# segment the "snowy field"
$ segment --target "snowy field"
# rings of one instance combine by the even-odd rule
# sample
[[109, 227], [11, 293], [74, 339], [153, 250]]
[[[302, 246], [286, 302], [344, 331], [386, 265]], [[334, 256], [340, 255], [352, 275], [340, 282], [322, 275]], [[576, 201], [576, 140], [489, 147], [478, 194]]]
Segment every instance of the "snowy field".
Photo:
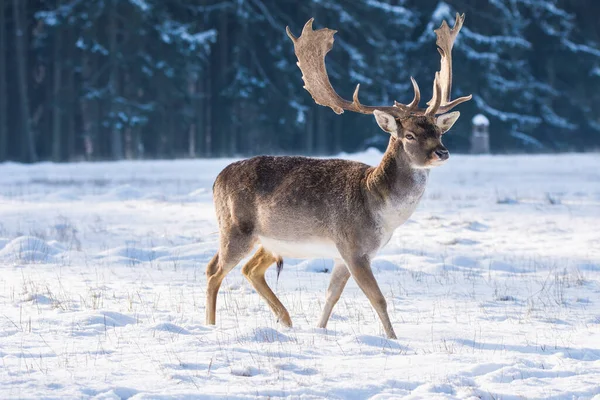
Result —
[[[428, 190], [419, 208], [374, 261], [375, 274], [387, 298], [398, 340], [385, 340], [380, 323], [368, 301], [351, 280], [335, 310], [327, 330], [314, 328], [321, 310], [332, 264], [331, 260], [287, 260], [278, 283], [274, 267], [266, 277], [290, 312], [294, 328], [279, 327], [267, 306], [244, 279], [238, 266], [226, 279], [218, 299], [217, 327], [204, 326], [205, 266], [217, 249], [218, 238], [211, 196], [212, 180], [230, 160], [206, 160], [24, 165], [0, 164], [0, 398], [40, 398], [157, 399], [172, 398], [435, 399], [600, 399], [600, 154], [581, 155], [507, 156], [452, 156], [448, 164], [432, 171]], [[373, 151], [348, 157], [372, 164], [379, 162], [380, 153]]]

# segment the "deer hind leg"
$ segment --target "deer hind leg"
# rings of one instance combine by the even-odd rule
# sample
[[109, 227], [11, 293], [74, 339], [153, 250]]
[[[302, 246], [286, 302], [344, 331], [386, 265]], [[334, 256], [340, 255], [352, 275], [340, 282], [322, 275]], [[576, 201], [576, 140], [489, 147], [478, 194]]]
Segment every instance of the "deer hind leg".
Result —
[[324, 307], [318, 325], [319, 328], [326, 328], [329, 319], [333, 309], [340, 297], [350, 276], [351, 276], [350, 272], [342, 260], [336, 260], [334, 266], [331, 276], [329, 286], [327, 290], [326, 299]]
[[216, 322], [216, 302], [219, 289], [224, 278], [251, 250], [255, 241], [251, 235], [241, 232], [222, 234], [220, 248], [217, 254], [211, 260], [208, 264], [206, 269], [207, 279], [206, 304], [206, 325], [214, 325]]
[[292, 327], [292, 322], [287, 310], [268, 285], [264, 277], [266, 270], [278, 260], [274, 255], [261, 247], [243, 267], [242, 272], [258, 293], [267, 303], [275, 315], [282, 324], [288, 327]]
[[387, 337], [391, 339], [395, 339], [397, 338], [391, 323], [387, 310], [387, 303], [376, 281], [371, 268], [370, 263], [367, 257], [358, 257], [346, 260], [350, 272], [360, 288], [365, 294], [378, 315], [382, 323]]

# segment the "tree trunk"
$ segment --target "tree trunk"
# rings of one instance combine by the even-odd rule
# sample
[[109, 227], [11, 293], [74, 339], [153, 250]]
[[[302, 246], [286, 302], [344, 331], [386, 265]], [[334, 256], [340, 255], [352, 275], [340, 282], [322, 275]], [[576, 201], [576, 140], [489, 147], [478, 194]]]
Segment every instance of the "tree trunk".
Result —
[[8, 138], [7, 131], [8, 133], [7, 120], [8, 116], [7, 107], [7, 95], [6, 68], [6, 26], [5, 9], [6, 5], [4, 0], [0, 0], [0, 161], [3, 161], [7, 159], [8, 151], [7, 147], [8, 145]]
[[93, 61], [91, 55], [84, 51], [82, 54], [82, 59], [81, 63], [82, 67], [83, 94], [80, 100], [81, 114], [83, 133], [83, 145], [85, 157], [88, 161], [92, 159], [96, 150], [95, 148], [96, 132], [96, 119], [98, 115], [98, 107], [97, 100], [87, 97], [88, 92], [92, 90], [91, 83], [92, 75], [96, 65]]
[[[54, 35], [53, 64], [53, 75], [52, 116], [52, 160], [59, 163], [62, 159], [61, 149], [62, 150], [61, 114], [60, 97], [62, 68], [61, 57], [61, 45], [60, 28], [56, 28]], [[60, 7], [61, 0], [57, 0], [57, 8]]]
[[206, 140], [205, 135], [206, 131], [205, 122], [205, 114], [206, 110], [205, 103], [205, 91], [204, 78], [202, 71], [197, 79], [196, 86], [196, 104], [194, 108], [195, 114], [196, 138], [196, 154], [202, 157], [206, 157]]
[[72, 160], [75, 154], [76, 148], [76, 120], [77, 94], [75, 86], [75, 69], [74, 67], [76, 63], [75, 59], [76, 55], [75, 50], [75, 43], [77, 38], [75, 28], [69, 28], [68, 44], [67, 47], [69, 50], [67, 54], [68, 63], [67, 76], [67, 101], [62, 103], [64, 104], [63, 112], [66, 117], [67, 127], [66, 160]]
[[[156, 135], [154, 139], [156, 148], [156, 155], [159, 159], [165, 157], [165, 134], [167, 127], [166, 121], [167, 115], [167, 101], [165, 92], [160, 89], [157, 93], [157, 103], [159, 104], [158, 113], [158, 128], [156, 131]], [[164, 83], [162, 79], [158, 79], [155, 83], [157, 87], [161, 87]]]
[[[208, 157], [210, 149], [210, 141], [208, 125], [209, 121], [207, 114], [207, 98], [210, 88], [207, 84], [207, 77], [210, 76], [209, 64], [201, 71], [199, 73], [195, 87], [196, 99], [194, 110], [195, 115], [194, 122], [196, 126], [196, 154], [201, 157]], [[199, 24], [199, 30], [207, 30], [209, 26], [206, 19], [204, 20], [200, 19]], [[203, 7], [210, 3], [206, 0], [201, 0], [200, 3]]]
[[205, 81], [205, 90], [206, 96], [204, 96], [205, 114], [206, 117], [205, 122], [205, 153], [207, 157], [211, 157], [213, 154], [213, 145], [212, 141], [213, 131], [213, 121], [212, 117], [213, 113], [212, 100], [213, 98], [212, 93], [213, 87], [211, 77], [211, 73], [212, 65], [209, 63], [206, 68]]
[[[197, 128], [193, 116], [188, 127], [188, 157], [195, 158], [197, 153], [197, 149], [196, 142], [197, 134], [196, 132]], [[196, 99], [197, 95], [196, 90], [196, 82], [197, 78], [193, 75], [188, 78], [188, 95], [190, 99], [190, 108], [192, 109], [192, 113], [197, 112], [195, 107], [197, 102]]]
[[342, 138], [342, 118], [333, 118], [333, 132], [334, 132], [333, 136], [334, 140], [333, 149], [333, 154], [339, 154], [342, 150], [342, 144], [341, 146]]
[[[124, 154], [125, 158], [130, 160], [134, 158], [134, 133], [130, 124], [124, 128]], [[125, 72], [123, 75], [123, 87], [122, 92], [124, 96], [129, 99], [135, 99], [135, 91], [131, 88], [132, 84], [132, 79], [129, 73]]]
[[123, 158], [123, 151], [122, 134], [116, 123], [118, 110], [117, 106], [118, 88], [118, 60], [117, 53], [118, 49], [117, 36], [117, 8], [118, 0], [112, 0], [109, 13], [109, 24], [108, 28], [109, 40], [110, 74], [109, 81], [109, 105], [111, 122], [110, 133], [110, 146], [112, 159], [119, 160]]
[[304, 137], [304, 149], [306, 154], [309, 155], [313, 154], [314, 150], [314, 142], [313, 137], [314, 133], [313, 124], [314, 116], [316, 112], [316, 106], [314, 106], [306, 112], [305, 130]]
[[15, 31], [16, 62], [17, 72], [17, 82], [19, 93], [19, 97], [21, 128], [23, 141], [22, 145], [23, 159], [28, 162], [37, 162], [37, 157], [33, 133], [31, 124], [28, 93], [27, 74], [28, 69], [27, 62], [26, 42], [25, 41], [26, 27], [25, 12], [27, 5], [26, 0], [12, 0]]
[[317, 155], [326, 155], [329, 153], [327, 143], [328, 136], [327, 131], [325, 111], [326, 111], [324, 107], [320, 107], [317, 109], [316, 122], [316, 130], [317, 138], [316, 136], [317, 150]]
[[[236, 115], [232, 115], [235, 108], [235, 96], [232, 100], [220, 95], [219, 120], [219, 128], [225, 141], [222, 145], [222, 151], [221, 155], [227, 155], [232, 156], [236, 154], [238, 148], [236, 127]], [[227, 73], [230, 67], [230, 62], [229, 55], [231, 42], [229, 35], [229, 13], [226, 11], [222, 11], [220, 20], [219, 39], [220, 58], [219, 62], [220, 66], [219, 73], [219, 91], [223, 90], [227, 85]]]

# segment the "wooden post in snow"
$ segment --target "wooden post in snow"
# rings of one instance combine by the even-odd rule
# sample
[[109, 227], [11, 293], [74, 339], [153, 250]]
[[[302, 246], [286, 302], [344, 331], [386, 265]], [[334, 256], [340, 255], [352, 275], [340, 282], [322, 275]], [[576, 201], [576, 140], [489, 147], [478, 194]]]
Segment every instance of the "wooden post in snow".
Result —
[[472, 120], [472, 124], [471, 147], [470, 152], [473, 154], [490, 154], [489, 135], [489, 119], [482, 114], [477, 114]]

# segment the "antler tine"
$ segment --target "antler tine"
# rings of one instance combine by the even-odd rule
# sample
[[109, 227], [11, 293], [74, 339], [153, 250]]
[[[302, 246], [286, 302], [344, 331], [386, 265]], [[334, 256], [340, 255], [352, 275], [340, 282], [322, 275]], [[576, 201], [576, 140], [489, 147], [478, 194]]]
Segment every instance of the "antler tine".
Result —
[[296, 43], [297, 39], [293, 34], [290, 29], [289, 26], [286, 26], [286, 33], [290, 39], [291, 39], [293, 43]]
[[420, 101], [421, 96], [420, 93], [420, 89], [415, 79], [411, 76], [410, 78], [413, 86], [414, 93], [414, 97], [412, 101], [407, 105], [394, 101], [394, 106], [399, 108], [402, 109], [408, 113], [412, 112], [416, 110]]
[[412, 83], [414, 92], [414, 96], [413, 100], [408, 106], [409, 110], [412, 110], [417, 108], [419, 104], [421, 96], [419, 87], [416, 80], [411, 76], [410, 78]]
[[437, 114], [441, 114], [446, 113], [458, 105], [472, 99], [472, 95], [467, 95], [469, 96], [464, 96], [453, 100], [445, 104], [440, 106], [437, 112]]
[[424, 115], [429, 116], [433, 116], [437, 114], [441, 104], [442, 100], [442, 88], [440, 82], [440, 73], [436, 72], [433, 85], [433, 95], [429, 106], [426, 110]]
[[353, 94], [353, 104], [357, 106], [358, 108], [362, 107], [362, 106], [358, 98], [359, 91], [360, 87], [360, 83], [357, 85]]

